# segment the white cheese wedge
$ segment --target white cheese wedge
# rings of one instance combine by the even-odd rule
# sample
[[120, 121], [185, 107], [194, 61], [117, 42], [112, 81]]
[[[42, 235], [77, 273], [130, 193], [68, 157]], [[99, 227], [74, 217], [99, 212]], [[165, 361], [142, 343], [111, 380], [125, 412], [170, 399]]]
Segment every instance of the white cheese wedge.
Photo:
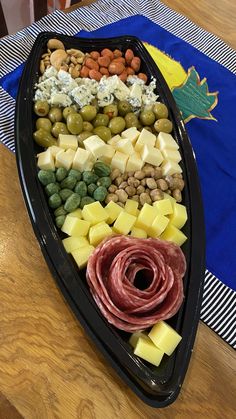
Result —
[[168, 160], [164, 160], [161, 166], [162, 170], [163, 176], [172, 175], [176, 173], [182, 173], [182, 170], [178, 163], [174, 162], [176, 161]]
[[92, 155], [91, 152], [82, 148], [78, 148], [75, 154], [72, 165], [72, 168], [80, 171], [84, 171], [86, 166], [87, 168], [88, 166], [92, 159]]
[[181, 156], [178, 150], [175, 150], [166, 148], [162, 150], [162, 154], [165, 160], [172, 160], [177, 162], [178, 164], [181, 160]]
[[125, 154], [130, 155], [134, 154], [134, 148], [130, 140], [125, 138], [122, 139], [116, 142], [114, 146], [116, 150], [117, 150], [124, 153]]
[[123, 173], [125, 172], [126, 168], [126, 164], [129, 156], [128, 155], [123, 153], [117, 150], [112, 158], [111, 163], [111, 167], [113, 168], [117, 168]]
[[166, 148], [174, 150], [178, 150], [179, 148], [178, 144], [172, 136], [171, 134], [163, 133], [165, 132], [160, 132], [157, 137], [156, 143], [156, 147], [160, 149], [161, 151]]
[[136, 152], [133, 155], [129, 156], [126, 166], [126, 171], [136, 171], [141, 170], [144, 164], [143, 160], [141, 158], [140, 154]]
[[108, 139], [107, 144], [114, 146], [116, 143], [117, 142], [120, 140], [121, 140], [121, 136], [118, 134], [116, 135], [109, 140]]
[[48, 146], [48, 151], [49, 149], [51, 153], [54, 158], [55, 158], [57, 153], [61, 151], [65, 151], [63, 150], [65, 149], [54, 145], [49, 147]]
[[89, 137], [85, 140], [84, 141], [84, 146], [86, 150], [91, 152], [93, 156], [97, 159], [98, 158], [104, 154], [105, 148], [106, 143], [98, 136], [96, 135], [94, 135]]
[[55, 162], [56, 167], [63, 167], [68, 170], [71, 169], [73, 161], [75, 154], [76, 154], [74, 150], [70, 149], [68, 149], [68, 150], [60, 152], [59, 151], [56, 155]]
[[163, 161], [163, 157], [161, 151], [156, 148], [152, 146], [145, 144], [143, 147], [143, 149], [140, 154], [141, 154], [141, 159], [146, 163], [147, 163], [151, 164], [155, 166], [159, 166]]
[[136, 127], [130, 127], [121, 133], [121, 137], [129, 139], [133, 145], [135, 144], [140, 134], [140, 130], [139, 132]]
[[139, 102], [141, 103], [142, 95], [142, 89], [140, 85], [138, 84], [133, 84], [130, 88], [130, 98], [134, 98]]
[[52, 155], [52, 154], [48, 148], [47, 150], [37, 155], [38, 159], [37, 163], [38, 167], [42, 170], [55, 170], [54, 159]]
[[100, 160], [105, 163], [110, 165], [112, 158], [115, 153], [115, 150], [113, 146], [109, 144], [106, 144], [103, 154], [103, 155], [99, 157], [99, 161]]
[[63, 134], [59, 134], [58, 141], [58, 145], [60, 148], [67, 149], [71, 149], [75, 151], [77, 150], [78, 146], [78, 141], [76, 135]]
[[149, 145], [154, 147], [156, 142], [156, 137], [155, 135], [144, 128], [143, 128], [137, 140], [135, 147], [135, 151], [140, 152], [145, 144]]

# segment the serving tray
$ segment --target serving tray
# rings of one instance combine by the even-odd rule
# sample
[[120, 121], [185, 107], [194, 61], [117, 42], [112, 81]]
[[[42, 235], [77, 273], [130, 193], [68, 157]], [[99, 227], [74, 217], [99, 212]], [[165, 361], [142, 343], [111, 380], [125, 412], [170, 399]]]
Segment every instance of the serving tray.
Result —
[[[131, 36], [125, 36], [113, 38], [94, 39], [76, 38], [49, 32], [42, 32], [37, 38], [25, 66], [19, 88], [16, 106], [15, 125], [17, 166], [23, 194], [32, 225], [46, 261], [63, 295], [83, 327], [107, 360], [130, 387], [144, 402], [154, 407], [163, 407], [172, 403], [178, 395], [184, 379], [191, 355], [199, 319], [205, 267], [205, 242], [203, 209], [195, 159], [193, 151], [180, 113], [176, 106], [174, 99], [161, 73], [140, 40]], [[132, 349], [128, 343], [129, 334], [118, 330], [108, 323], [97, 307], [91, 295], [85, 279], [85, 271], [79, 271], [71, 257], [64, 251], [61, 232], [56, 228], [41, 185], [37, 176], [36, 155], [41, 149], [33, 140], [33, 135], [35, 120], [33, 113], [33, 107], [34, 87], [39, 77], [38, 73], [40, 58], [46, 47], [47, 41], [51, 38], [56, 38], [62, 41], [66, 48], [78, 48], [84, 51], [101, 50], [105, 48], [125, 50], [130, 47], [142, 60], [141, 71], [147, 73], [150, 82], [152, 76], [157, 79], [157, 92], [162, 102], [166, 104], [169, 110], [169, 116], [173, 123], [173, 136], [179, 144], [182, 159], [181, 163], [185, 182], [183, 197], [183, 202], [187, 208], [188, 220], [183, 229], [188, 239], [182, 247], [187, 263], [187, 269], [184, 279], [184, 301], [178, 313], [167, 322], [183, 337], [181, 342], [171, 357], [165, 356], [159, 367], [152, 366], [134, 355]]]

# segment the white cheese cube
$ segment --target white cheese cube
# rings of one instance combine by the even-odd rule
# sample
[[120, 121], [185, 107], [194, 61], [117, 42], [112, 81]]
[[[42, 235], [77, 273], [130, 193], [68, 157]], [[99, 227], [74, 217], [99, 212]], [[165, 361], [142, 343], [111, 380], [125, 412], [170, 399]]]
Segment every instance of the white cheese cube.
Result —
[[163, 176], [172, 175], [176, 173], [182, 173], [182, 170], [178, 163], [172, 160], [164, 160], [161, 166], [162, 170]]
[[91, 152], [82, 148], [78, 148], [75, 154], [74, 159], [72, 164], [72, 168], [80, 171], [84, 171], [86, 166], [92, 160], [92, 156]]
[[136, 152], [136, 153], [132, 154], [134, 155], [129, 156], [126, 167], [126, 171], [136, 171], [141, 170], [144, 164], [143, 160], [141, 158], [140, 154]]
[[61, 151], [65, 151], [63, 150], [65, 149], [54, 145], [52, 146], [51, 146], [47, 149], [50, 150], [51, 153], [54, 158], [55, 158], [57, 153]]
[[135, 151], [140, 152], [142, 149], [144, 144], [146, 144], [154, 147], [156, 142], [156, 137], [155, 135], [144, 128], [143, 128], [137, 140], [135, 147]]
[[78, 141], [76, 136], [75, 135], [63, 134], [59, 134], [58, 141], [58, 146], [64, 149], [71, 149], [75, 151], [77, 150], [78, 146]]
[[125, 138], [122, 139], [116, 142], [114, 146], [116, 150], [117, 150], [124, 153], [125, 154], [130, 155], [134, 154], [134, 148], [130, 140]]
[[130, 127], [121, 133], [121, 137], [124, 138], [128, 138], [131, 142], [134, 145], [140, 134], [136, 127]]
[[121, 140], [121, 136], [118, 134], [114, 136], [109, 140], [108, 139], [107, 144], [114, 146], [116, 143], [117, 142], [120, 140]]
[[115, 152], [115, 150], [113, 146], [108, 144], [107, 143], [105, 147], [104, 154], [101, 156], [100, 156], [99, 160], [103, 161], [105, 163], [110, 165], [112, 158]]
[[152, 146], [146, 144], [143, 146], [143, 150], [141, 152], [141, 159], [146, 163], [148, 163], [154, 165], [154, 166], [158, 166], [162, 163], [163, 159], [162, 153], [156, 148]]
[[165, 160], [172, 160], [177, 162], [175, 163], [179, 163], [181, 160], [181, 156], [178, 150], [175, 150], [166, 148], [162, 150], [162, 154]]
[[68, 170], [71, 169], [73, 161], [75, 155], [75, 151], [71, 149], [68, 149], [68, 150], [57, 153], [56, 156], [55, 163], [56, 167], [63, 167]]
[[54, 159], [49, 149], [47, 149], [47, 150], [37, 155], [38, 159], [37, 163], [38, 167], [42, 170], [55, 170]]
[[113, 168], [117, 168], [123, 173], [125, 172], [126, 168], [126, 164], [128, 159], [128, 155], [125, 154], [121, 152], [118, 151], [117, 150], [112, 158], [111, 163], [111, 167]]
[[89, 137], [85, 140], [84, 141], [84, 146], [86, 150], [91, 152], [92, 154], [96, 159], [103, 155], [104, 153], [106, 143], [98, 136], [96, 135], [94, 135]]
[[178, 150], [179, 148], [178, 144], [174, 139], [171, 134], [163, 133], [165, 132], [160, 132], [157, 137], [156, 143], [156, 147], [160, 149], [161, 151], [166, 148], [174, 150]]

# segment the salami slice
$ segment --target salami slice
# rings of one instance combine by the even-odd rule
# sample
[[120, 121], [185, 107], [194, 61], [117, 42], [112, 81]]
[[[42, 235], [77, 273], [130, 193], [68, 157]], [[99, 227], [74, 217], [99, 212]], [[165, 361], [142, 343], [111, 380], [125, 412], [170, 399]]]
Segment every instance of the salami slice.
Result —
[[186, 270], [186, 261], [181, 248], [173, 243], [157, 239], [141, 239], [128, 236], [116, 235], [108, 238], [97, 247], [89, 259], [87, 267], [87, 281], [94, 299], [105, 318], [116, 327], [127, 332], [132, 332], [146, 328], [153, 325], [158, 321], [170, 318], [179, 310], [183, 300], [183, 283], [182, 279]]

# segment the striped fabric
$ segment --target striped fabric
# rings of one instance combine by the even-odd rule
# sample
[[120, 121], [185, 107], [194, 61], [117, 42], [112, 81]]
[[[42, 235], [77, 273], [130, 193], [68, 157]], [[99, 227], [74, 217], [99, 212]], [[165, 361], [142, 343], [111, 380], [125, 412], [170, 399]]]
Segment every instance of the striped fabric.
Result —
[[[68, 14], [58, 11], [45, 17], [33, 25], [5, 38], [0, 41], [0, 61], [5, 64], [0, 67], [0, 78], [14, 70], [26, 60], [36, 37], [41, 31], [53, 31], [70, 35], [76, 34], [81, 30], [91, 31], [130, 16], [142, 15], [187, 42], [212, 59], [224, 66], [234, 74], [236, 74], [236, 52], [217, 37], [198, 27], [186, 18], [170, 9], [158, 0], [117, 0], [115, 5], [111, 0], [101, 0], [93, 4], [83, 7]], [[236, 292], [226, 286], [206, 269], [203, 299], [201, 313], [201, 319], [235, 349], [236, 345]], [[0, 97], [1, 101], [0, 112], [0, 139], [10, 150], [14, 152], [14, 114], [15, 100], [0, 87]]]

